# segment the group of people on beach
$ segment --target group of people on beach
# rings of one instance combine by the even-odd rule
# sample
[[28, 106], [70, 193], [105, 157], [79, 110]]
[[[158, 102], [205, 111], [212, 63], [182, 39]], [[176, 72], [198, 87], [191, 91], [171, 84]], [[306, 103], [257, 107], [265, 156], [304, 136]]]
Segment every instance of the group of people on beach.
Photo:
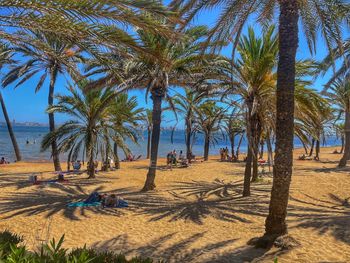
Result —
[[229, 152], [228, 147], [224, 147], [226, 148], [220, 148], [220, 160], [223, 161], [231, 161], [232, 158], [231, 157], [229, 154]]
[[[178, 162], [181, 166], [182, 167], [187, 167], [188, 165], [188, 161], [185, 155], [184, 155], [182, 150], [180, 151], [178, 159], [177, 157], [177, 153], [175, 149], [174, 150], [168, 153], [167, 156], [167, 168], [171, 170], [172, 170], [172, 165], [177, 166]], [[192, 154], [190, 155], [194, 157]]]

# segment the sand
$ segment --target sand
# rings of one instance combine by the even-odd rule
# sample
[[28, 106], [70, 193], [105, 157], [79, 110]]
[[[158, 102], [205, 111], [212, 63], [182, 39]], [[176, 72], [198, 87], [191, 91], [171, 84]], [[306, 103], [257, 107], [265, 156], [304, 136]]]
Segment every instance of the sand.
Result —
[[[98, 173], [96, 179], [88, 180], [86, 174], [66, 176], [70, 183], [64, 184], [33, 185], [28, 182], [28, 176], [34, 173], [43, 173], [39, 177], [45, 179], [54, 178], [52, 163], [20, 163], [0, 166], [0, 184], [1, 188], [0, 209], [0, 230], [8, 229], [24, 236], [27, 247], [34, 249], [42, 242], [65, 235], [65, 247], [70, 248], [85, 245], [99, 249], [108, 249], [124, 253], [129, 256], [141, 255], [158, 259], [164, 259], [168, 262], [272, 262], [277, 255], [279, 262], [350, 262], [350, 168], [340, 169], [336, 168], [340, 155], [331, 154], [335, 148], [322, 148], [321, 153], [321, 161], [295, 161], [288, 214], [289, 233], [300, 242], [300, 246], [290, 251], [256, 249], [246, 244], [249, 240], [262, 235], [264, 231], [264, 222], [267, 212], [272, 179], [271, 174], [265, 174], [259, 182], [252, 185], [252, 197], [241, 198], [244, 163], [219, 162], [217, 157], [212, 157], [208, 162], [196, 163], [191, 168], [167, 170], [162, 167], [157, 171], [157, 190], [150, 193], [140, 193], [147, 171], [148, 161], [144, 160], [130, 163], [122, 163], [122, 170], [105, 173]], [[67, 208], [66, 203], [82, 200], [94, 190], [117, 193], [129, 202], [130, 207], [121, 209], [83, 208]], [[295, 150], [295, 159], [303, 151]], [[160, 165], [164, 165], [165, 160], [160, 160]]]

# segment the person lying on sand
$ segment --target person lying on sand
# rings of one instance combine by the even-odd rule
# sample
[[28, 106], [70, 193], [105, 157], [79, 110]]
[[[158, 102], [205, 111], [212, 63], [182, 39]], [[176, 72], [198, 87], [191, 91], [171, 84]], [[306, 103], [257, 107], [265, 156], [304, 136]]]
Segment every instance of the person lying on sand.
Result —
[[104, 194], [100, 196], [102, 205], [104, 207], [119, 207], [121, 201], [123, 203], [121, 204], [122, 206], [124, 202], [125, 203], [127, 204], [123, 199], [115, 194], [112, 194], [108, 195]]

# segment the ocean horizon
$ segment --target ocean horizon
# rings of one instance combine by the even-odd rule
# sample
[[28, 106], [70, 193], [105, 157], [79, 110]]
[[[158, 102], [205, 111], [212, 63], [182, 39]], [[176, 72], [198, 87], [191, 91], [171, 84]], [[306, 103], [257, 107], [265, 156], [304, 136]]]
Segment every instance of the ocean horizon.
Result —
[[[40, 148], [42, 138], [49, 132], [49, 128], [46, 126], [17, 126], [16, 124], [13, 128], [24, 161], [51, 161], [51, 154], [49, 150], [42, 152]], [[161, 157], [166, 157], [167, 153], [175, 149], [178, 153], [181, 150], [185, 152], [186, 148], [185, 143], [185, 134], [184, 130], [175, 130], [172, 137], [172, 131], [168, 129], [163, 129], [161, 132], [158, 156]], [[12, 144], [6, 126], [0, 125], [0, 156], [3, 156], [9, 160], [14, 162], [15, 158]], [[145, 130], [141, 135], [137, 144], [130, 141], [126, 141], [130, 149], [135, 156], [141, 155], [143, 159], [146, 157], [147, 133]], [[230, 142], [221, 136], [215, 145], [211, 145], [209, 152], [210, 155], [219, 155], [219, 149], [227, 146], [230, 150]], [[203, 135], [199, 133], [191, 149], [196, 156], [203, 156], [204, 144]], [[322, 146], [333, 146], [340, 145], [340, 141], [334, 136], [330, 136]], [[244, 137], [239, 151], [243, 154], [247, 152], [247, 142]], [[303, 146], [298, 139], [295, 139], [294, 145], [297, 149]], [[61, 161], [67, 161], [67, 154], [61, 154], [60, 157]], [[236, 136], [235, 149], [238, 144], [239, 136]], [[124, 153], [120, 151], [120, 157], [122, 160], [125, 156]], [[79, 159], [83, 159], [82, 155]], [[27, 139], [30, 144], [27, 144]]]

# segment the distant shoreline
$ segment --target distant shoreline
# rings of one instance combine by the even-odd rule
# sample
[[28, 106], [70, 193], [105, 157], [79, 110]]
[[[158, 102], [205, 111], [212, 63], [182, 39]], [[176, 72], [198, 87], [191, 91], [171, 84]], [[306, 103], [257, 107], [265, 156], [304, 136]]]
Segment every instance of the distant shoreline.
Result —
[[[50, 127], [46, 124], [38, 123], [27, 122], [25, 123], [11, 123], [13, 127]], [[0, 122], [0, 127], [7, 127], [6, 123], [4, 122]]]

